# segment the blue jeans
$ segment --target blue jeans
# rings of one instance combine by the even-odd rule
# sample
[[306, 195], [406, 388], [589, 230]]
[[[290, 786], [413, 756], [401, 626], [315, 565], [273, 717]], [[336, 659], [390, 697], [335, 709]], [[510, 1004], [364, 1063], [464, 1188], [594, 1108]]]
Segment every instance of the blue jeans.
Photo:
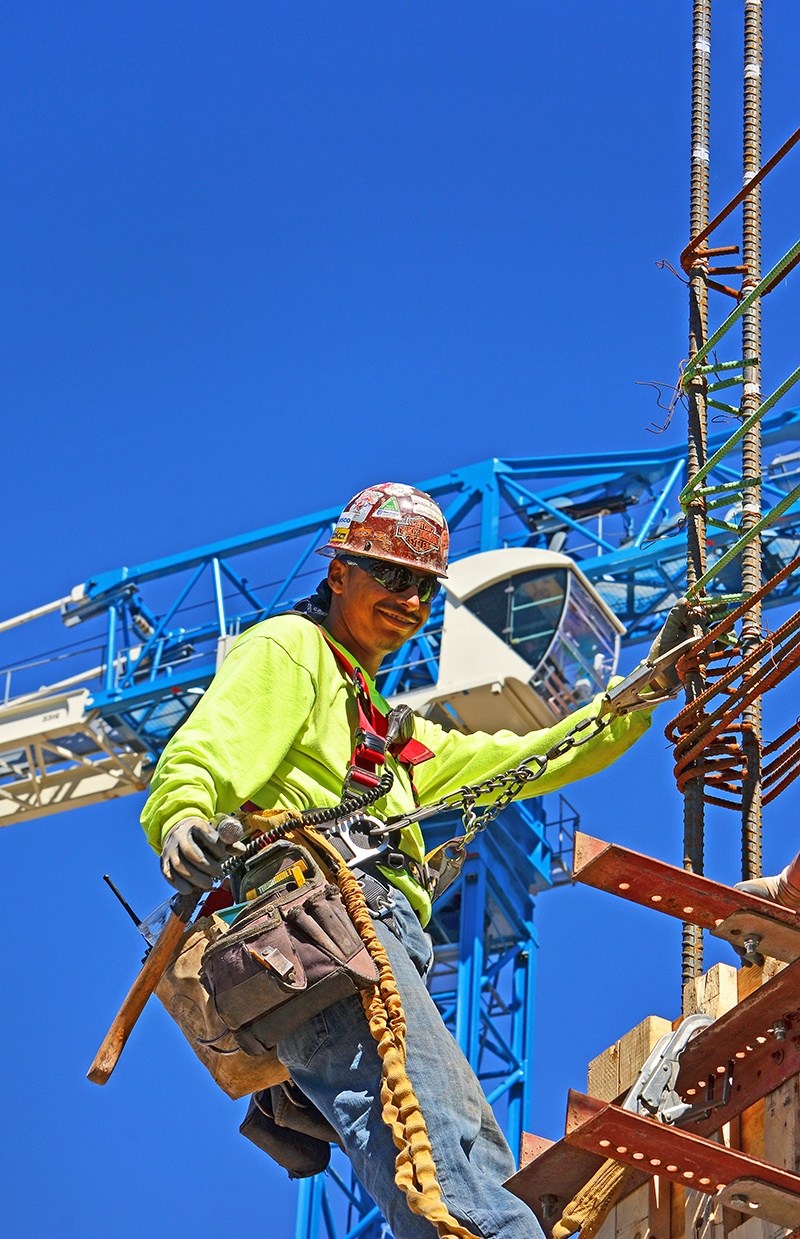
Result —
[[[512, 1154], [468, 1062], [444, 1024], [423, 980], [432, 959], [431, 945], [404, 895], [394, 890], [394, 927], [375, 919], [375, 929], [389, 957], [407, 1019], [407, 1069], [425, 1118], [444, 1201], [452, 1215], [481, 1239], [544, 1239], [538, 1221], [526, 1205], [501, 1186], [516, 1169]], [[436, 1227], [411, 1211], [394, 1180], [395, 1147], [390, 1130], [382, 1121], [380, 1097], [381, 1063], [358, 995], [331, 1006], [278, 1044], [278, 1054], [300, 1088], [314, 1102], [337, 1131], [359, 1179], [378, 1205], [397, 1239], [435, 1239]]]

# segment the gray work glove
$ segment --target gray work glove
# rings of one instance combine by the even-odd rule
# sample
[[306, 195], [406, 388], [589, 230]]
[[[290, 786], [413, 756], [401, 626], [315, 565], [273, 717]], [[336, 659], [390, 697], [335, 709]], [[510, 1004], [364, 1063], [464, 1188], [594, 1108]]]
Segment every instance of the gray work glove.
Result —
[[181, 893], [188, 894], [198, 890], [209, 890], [220, 875], [222, 865], [229, 855], [216, 827], [210, 821], [195, 817], [189, 817], [179, 822], [170, 829], [164, 841], [161, 856], [161, 869], [166, 880]]
[[[648, 656], [648, 661], [653, 662], [695, 635], [699, 623], [702, 630], [704, 626], [700, 620], [698, 611], [691, 613], [689, 601], [683, 596], [671, 608], [664, 624], [652, 643]], [[677, 688], [680, 682], [675, 665], [666, 664], [661, 670], [660, 677], [670, 688]]]
[[736, 883], [734, 889], [742, 891], [777, 903], [800, 913], [800, 891], [788, 881], [788, 875], [789, 865], [778, 875], [757, 878]]

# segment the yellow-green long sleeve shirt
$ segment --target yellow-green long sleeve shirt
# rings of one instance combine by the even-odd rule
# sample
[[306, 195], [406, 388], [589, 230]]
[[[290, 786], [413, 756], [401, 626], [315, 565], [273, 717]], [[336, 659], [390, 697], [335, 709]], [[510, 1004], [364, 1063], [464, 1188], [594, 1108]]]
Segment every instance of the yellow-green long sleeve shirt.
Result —
[[[249, 800], [264, 808], [302, 809], [335, 806], [341, 799], [342, 781], [352, 757], [357, 714], [352, 686], [316, 625], [302, 617], [289, 614], [273, 617], [247, 631], [235, 643], [203, 698], [167, 745], [157, 765], [141, 820], [149, 841], [158, 852], [168, 829], [187, 816], [210, 818], [217, 812], [232, 812]], [[600, 696], [555, 726], [521, 737], [509, 731], [464, 735], [416, 717], [413, 734], [436, 755], [414, 768], [414, 780], [422, 805], [519, 764], [526, 757], [547, 752], [581, 719], [595, 716], [599, 708]], [[551, 762], [544, 775], [527, 786], [524, 795], [542, 795], [607, 767], [634, 743], [650, 725], [649, 712], [636, 712], [616, 720], [598, 736]], [[408, 772], [389, 755], [388, 764], [396, 777], [389, 795], [375, 805], [376, 814], [388, 817], [412, 810], [414, 799]], [[430, 904], [421, 888], [402, 875], [395, 879], [386, 875], [407, 894], [425, 924], [430, 914]], [[403, 831], [401, 846], [408, 855], [421, 863], [426, 849], [417, 824]], [[374, 703], [385, 712], [389, 707], [366, 675]]]

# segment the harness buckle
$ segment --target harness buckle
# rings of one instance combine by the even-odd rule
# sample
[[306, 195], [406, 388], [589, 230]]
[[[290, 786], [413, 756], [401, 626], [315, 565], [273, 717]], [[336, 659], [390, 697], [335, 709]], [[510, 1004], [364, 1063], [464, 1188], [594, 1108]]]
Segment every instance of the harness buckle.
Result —
[[352, 764], [347, 771], [343, 783], [343, 796], [347, 795], [348, 791], [352, 789], [354, 785], [371, 789], [377, 787], [380, 782], [380, 778], [364, 769]]

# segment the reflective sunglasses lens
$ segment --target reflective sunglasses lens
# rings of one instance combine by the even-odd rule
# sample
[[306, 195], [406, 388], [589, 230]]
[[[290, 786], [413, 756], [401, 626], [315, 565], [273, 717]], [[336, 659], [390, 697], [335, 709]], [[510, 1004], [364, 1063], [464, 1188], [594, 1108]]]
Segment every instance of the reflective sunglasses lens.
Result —
[[433, 578], [419, 576], [403, 565], [395, 565], [381, 561], [371, 561], [360, 564], [376, 581], [390, 592], [395, 593], [403, 592], [413, 585], [416, 589], [421, 603], [432, 601], [439, 593], [441, 586], [439, 581]]
[[378, 562], [371, 570], [373, 577], [385, 588], [391, 592], [397, 593], [406, 590], [413, 582], [413, 575], [405, 566], [388, 564]]
[[428, 578], [421, 578], [418, 583], [418, 595], [421, 603], [427, 603], [433, 600], [439, 593], [441, 586], [439, 580], [432, 580]]

